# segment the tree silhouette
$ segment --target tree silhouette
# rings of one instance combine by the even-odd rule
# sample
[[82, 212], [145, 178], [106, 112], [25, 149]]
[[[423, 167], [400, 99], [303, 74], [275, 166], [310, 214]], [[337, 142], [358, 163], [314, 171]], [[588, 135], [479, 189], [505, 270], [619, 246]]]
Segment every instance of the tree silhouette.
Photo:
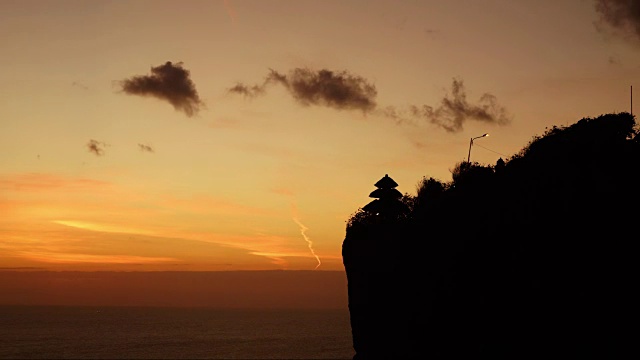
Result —
[[[634, 117], [626, 112], [582, 119], [571, 126], [548, 128], [542, 136], [536, 136], [517, 154], [492, 166], [462, 162], [452, 168], [452, 181], [445, 183], [427, 176], [419, 182], [416, 197], [405, 195], [405, 202], [412, 205], [406, 217], [389, 220], [383, 228], [371, 222], [371, 217], [357, 211], [349, 220], [342, 250], [349, 281], [349, 297], [356, 357], [375, 358], [379, 355], [400, 357], [502, 355], [515, 357], [546, 356], [550, 353], [572, 356], [615, 356], [625, 344], [622, 328], [631, 308], [629, 291], [634, 279], [631, 267], [639, 200], [637, 189], [640, 179], [640, 139]], [[365, 323], [366, 332], [377, 336], [359, 337]], [[372, 261], [353, 262], [357, 258], [376, 259]]]

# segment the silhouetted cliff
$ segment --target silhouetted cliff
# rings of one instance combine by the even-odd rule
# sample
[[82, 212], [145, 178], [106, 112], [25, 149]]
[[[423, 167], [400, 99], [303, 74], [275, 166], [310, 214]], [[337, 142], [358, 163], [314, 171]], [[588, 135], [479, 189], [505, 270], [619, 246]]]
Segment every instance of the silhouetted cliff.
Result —
[[553, 355], [610, 358], [618, 354], [628, 338], [622, 330], [630, 318], [630, 290], [635, 284], [632, 268], [637, 229], [640, 175], [640, 142], [634, 117], [626, 112], [583, 119], [568, 127], [553, 127], [535, 138], [516, 155], [493, 166], [461, 162], [452, 171], [452, 181], [447, 183], [427, 177], [419, 183], [417, 195], [398, 199], [406, 210], [396, 216], [381, 217], [381, 213], [359, 209], [349, 220], [343, 245], [343, 258], [348, 280], [349, 303], [356, 358], [387, 358], [480, 356], [538, 357]]

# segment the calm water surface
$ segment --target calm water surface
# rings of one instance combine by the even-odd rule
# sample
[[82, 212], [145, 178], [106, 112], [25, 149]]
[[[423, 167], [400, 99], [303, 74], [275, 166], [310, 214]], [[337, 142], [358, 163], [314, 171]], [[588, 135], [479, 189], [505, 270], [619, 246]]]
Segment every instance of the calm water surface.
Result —
[[149, 358], [158, 359], [186, 359], [201, 358], [224, 359], [352, 359], [353, 352], [348, 310], [224, 310], [201, 308], [89, 307], [4, 306], [0, 306], [0, 358], [9, 359], [23, 358], [74, 359], [86, 358], [117, 359]]

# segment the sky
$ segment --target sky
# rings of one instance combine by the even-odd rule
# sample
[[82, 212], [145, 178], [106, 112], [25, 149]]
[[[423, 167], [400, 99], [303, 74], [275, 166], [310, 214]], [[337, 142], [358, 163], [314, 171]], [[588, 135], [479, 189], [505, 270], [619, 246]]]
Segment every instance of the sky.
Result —
[[605, 0], [521, 1], [500, 0], [420, 1], [362, 0], [197, 0], [164, 1], [2, 0], [0, 10], [0, 268], [89, 271], [343, 270], [341, 248], [348, 217], [371, 200], [368, 195], [386, 173], [398, 183], [399, 192], [413, 194], [423, 176], [450, 182], [452, 168], [469, 157], [470, 139], [489, 132], [489, 136], [474, 141], [469, 159], [488, 166], [514, 155], [548, 127], [569, 125], [585, 117], [631, 110], [631, 88], [640, 76], [640, 1]]
[[0, 307], [8, 305], [41, 306], [140, 306], [165, 307], [208, 307], [222, 309], [240, 308], [261, 309], [348, 309], [347, 280], [343, 271], [279, 271], [259, 271], [42, 271], [0, 271], [0, 288], [2, 292]]

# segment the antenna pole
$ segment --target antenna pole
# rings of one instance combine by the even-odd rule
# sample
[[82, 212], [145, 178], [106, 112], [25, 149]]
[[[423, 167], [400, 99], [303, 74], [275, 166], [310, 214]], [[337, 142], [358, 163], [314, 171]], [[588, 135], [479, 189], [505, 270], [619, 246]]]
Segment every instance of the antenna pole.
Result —
[[632, 98], [633, 100], [633, 95], [632, 84], [630, 87], [630, 107], [631, 111], [630, 113], [633, 117], [633, 105]]

